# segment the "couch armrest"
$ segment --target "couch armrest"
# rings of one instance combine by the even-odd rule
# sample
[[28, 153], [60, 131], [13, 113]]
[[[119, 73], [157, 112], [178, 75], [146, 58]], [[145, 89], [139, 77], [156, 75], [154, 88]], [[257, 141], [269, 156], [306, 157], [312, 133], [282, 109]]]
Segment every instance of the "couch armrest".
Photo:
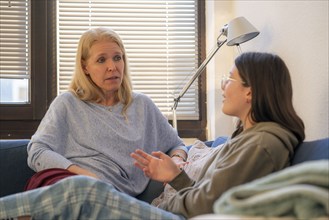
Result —
[[27, 162], [27, 145], [29, 142], [29, 140], [0, 140], [0, 167], [1, 171], [0, 186], [0, 197], [20, 192], [22, 192], [27, 181], [35, 172], [28, 167]]

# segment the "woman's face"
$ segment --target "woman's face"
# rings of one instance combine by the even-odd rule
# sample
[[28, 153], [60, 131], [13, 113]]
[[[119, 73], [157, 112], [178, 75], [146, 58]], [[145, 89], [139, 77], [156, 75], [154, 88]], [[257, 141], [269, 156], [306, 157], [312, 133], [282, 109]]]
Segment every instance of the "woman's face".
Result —
[[86, 74], [90, 76], [91, 80], [108, 96], [112, 96], [120, 87], [123, 79], [124, 69], [124, 63], [122, 50], [120, 48], [115, 42], [107, 40], [103, 40], [93, 44], [89, 52], [89, 57], [86, 62], [84, 68]]
[[250, 87], [247, 87], [243, 86], [243, 82], [236, 67], [234, 65], [229, 73], [229, 77], [228, 77], [225, 82], [224, 80], [222, 96], [223, 94], [223, 104], [222, 109], [223, 113], [228, 115], [233, 116], [240, 118], [240, 120], [245, 121], [246, 118], [250, 111], [251, 107], [251, 91]]

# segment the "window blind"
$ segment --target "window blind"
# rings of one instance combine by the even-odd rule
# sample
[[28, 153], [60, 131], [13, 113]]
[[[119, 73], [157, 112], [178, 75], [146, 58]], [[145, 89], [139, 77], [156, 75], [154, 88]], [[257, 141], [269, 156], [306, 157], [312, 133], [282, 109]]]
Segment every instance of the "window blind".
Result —
[[[58, 74], [58, 91], [62, 92], [66, 90], [71, 79], [74, 67], [76, 49], [79, 38], [83, 32], [90, 28], [103, 26], [111, 28], [121, 36], [127, 52], [134, 91], [145, 93], [150, 97], [168, 118], [172, 117], [171, 108], [174, 102], [174, 97], [177, 96], [198, 64], [197, 0], [113, 0], [59, 0], [57, 5], [58, 23]], [[191, 120], [199, 118], [198, 99], [198, 85], [196, 81], [190, 88], [180, 102], [177, 109], [177, 119]]]
[[10, 103], [21, 102], [28, 103], [30, 98], [29, 89], [31, 72], [30, 74], [30, 0], [0, 0], [0, 84], [1, 88], [0, 101], [2, 103]]

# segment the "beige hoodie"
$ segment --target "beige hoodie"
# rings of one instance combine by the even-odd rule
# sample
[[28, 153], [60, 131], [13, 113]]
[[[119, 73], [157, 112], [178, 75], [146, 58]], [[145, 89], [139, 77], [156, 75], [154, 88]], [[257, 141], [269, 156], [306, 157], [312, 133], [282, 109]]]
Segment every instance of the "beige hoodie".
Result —
[[270, 122], [262, 122], [251, 127], [232, 139], [228, 140], [214, 155], [205, 165], [201, 172], [200, 177], [195, 181], [189, 178], [183, 170], [173, 181], [169, 184], [178, 191], [168, 202], [160, 204], [159, 207], [174, 213], [182, 215], [188, 218], [202, 214], [213, 213], [213, 204], [224, 192], [234, 186], [246, 183], [269, 174], [280, 170], [290, 165], [290, 160], [298, 143], [297, 138], [289, 131], [276, 123]]

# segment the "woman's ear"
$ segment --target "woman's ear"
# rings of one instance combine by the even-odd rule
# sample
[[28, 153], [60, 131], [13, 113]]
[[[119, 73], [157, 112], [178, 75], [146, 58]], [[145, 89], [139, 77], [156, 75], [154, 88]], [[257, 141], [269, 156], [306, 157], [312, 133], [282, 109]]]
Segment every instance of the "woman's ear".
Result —
[[246, 93], [246, 97], [247, 103], [251, 103], [252, 97], [252, 91], [250, 87], [248, 87]]
[[86, 68], [85, 61], [82, 60], [81, 63], [82, 68], [85, 74], [88, 75], [89, 75], [89, 74]]

